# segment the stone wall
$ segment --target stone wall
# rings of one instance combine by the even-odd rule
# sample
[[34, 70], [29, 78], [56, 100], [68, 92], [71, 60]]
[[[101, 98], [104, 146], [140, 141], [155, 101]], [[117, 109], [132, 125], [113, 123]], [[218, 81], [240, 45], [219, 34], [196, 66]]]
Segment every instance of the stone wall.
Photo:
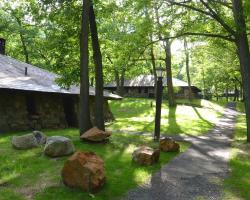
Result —
[[30, 126], [31, 128], [36, 129], [45, 129], [63, 128], [67, 127], [67, 123], [65, 117], [64, 109], [63, 104], [62, 95], [58, 94], [52, 94], [54, 93], [47, 94], [39, 93], [34, 95], [36, 104], [36, 108], [39, 119], [38, 118], [39, 121], [32, 124], [31, 122]]
[[[78, 127], [79, 109], [79, 99], [78, 95], [69, 95], [52, 93], [48, 93], [28, 92], [15, 90], [1, 89], [0, 92], [0, 133], [14, 131], [18, 131], [38, 129], [56, 129], [65, 128], [69, 126]], [[105, 121], [110, 121], [114, 119], [113, 115], [109, 107], [108, 102], [105, 98], [104, 105], [104, 115]], [[93, 123], [94, 121], [94, 97], [90, 97], [90, 105], [91, 117]]]
[[25, 104], [26, 106], [26, 100], [24, 95], [18, 93], [10, 92], [4, 90], [0, 90], [0, 133], [2, 132], [20, 130], [26, 130], [28, 129], [28, 125], [27, 110]]

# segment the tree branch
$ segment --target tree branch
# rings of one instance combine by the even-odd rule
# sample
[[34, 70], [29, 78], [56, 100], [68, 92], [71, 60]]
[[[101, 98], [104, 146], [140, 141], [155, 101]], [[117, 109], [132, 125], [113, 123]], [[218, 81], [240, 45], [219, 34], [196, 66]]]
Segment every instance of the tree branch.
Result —
[[234, 9], [233, 8], [231, 3], [229, 3], [219, 0], [210, 0], [213, 1], [215, 3], [217, 3], [226, 7], [230, 9]]
[[183, 7], [196, 11], [205, 15], [211, 16], [212, 17], [210, 13], [201, 9], [195, 7], [190, 5], [184, 4], [191, 1], [184, 2], [186, 1], [179, 3], [181, 2], [176, 2], [173, 0], [165, 0], [168, 2], [173, 5], [175, 5]]
[[187, 5], [186, 3], [192, 1], [186, 1], [179, 3], [181, 2], [176, 2], [173, 0], [165, 0], [168, 2], [173, 5], [175, 5], [187, 8], [203, 14], [212, 18], [218, 22], [227, 32], [234, 36], [236, 35], [235, 31], [228, 25], [226, 24], [224, 20], [222, 20], [219, 16], [208, 4], [209, 3], [204, 2], [204, 0], [200, 0], [201, 2], [205, 7], [205, 8], [209, 10], [209, 12], [193, 6], [191, 5]]
[[234, 40], [236, 39], [232, 38], [232, 35], [227, 35], [229, 36], [216, 34], [210, 33], [200, 33], [190, 32], [186, 32], [184, 33], [178, 34], [174, 36], [165, 38], [166, 39], [172, 39], [179, 38], [185, 36], [202, 36], [207, 37], [218, 38], [226, 40], [232, 42], [236, 41]]
[[212, 15], [212, 18], [216, 20], [219, 24], [221, 24], [222, 27], [232, 35], [234, 35], [235, 37], [236, 34], [234, 30], [227, 24], [226, 23], [214, 10], [210, 7], [208, 3], [207, 4], [204, 0], [200, 0], [203, 5], [209, 10], [210, 14], [211, 17]]

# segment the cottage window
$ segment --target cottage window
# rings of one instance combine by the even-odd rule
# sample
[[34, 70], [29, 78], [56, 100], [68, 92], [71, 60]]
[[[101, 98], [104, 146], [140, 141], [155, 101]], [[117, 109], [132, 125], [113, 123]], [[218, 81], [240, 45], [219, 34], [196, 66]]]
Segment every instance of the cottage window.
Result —
[[141, 88], [139, 86], [138, 91], [138, 93], [141, 93]]
[[144, 88], [144, 93], [148, 93], [148, 88]]

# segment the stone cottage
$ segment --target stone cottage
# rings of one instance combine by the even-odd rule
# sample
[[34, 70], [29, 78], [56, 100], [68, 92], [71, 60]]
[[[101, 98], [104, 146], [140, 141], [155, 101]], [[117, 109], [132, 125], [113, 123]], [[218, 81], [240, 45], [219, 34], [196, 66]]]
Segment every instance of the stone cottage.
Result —
[[[49, 129], [71, 127], [78, 127], [79, 87], [73, 86], [67, 90], [60, 87], [55, 81], [58, 76], [55, 74], [45, 70], [19, 61], [7, 56], [0, 54], [0, 133], [11, 131], [16, 131], [36, 129]], [[120, 96], [104, 91], [105, 103], [104, 108], [105, 120], [112, 120], [113, 116], [109, 108], [108, 101], [110, 99], [121, 99]], [[91, 104], [90, 109], [92, 114], [93, 112], [95, 90], [91, 86], [89, 96]]]
[[[137, 97], [150, 98], [154, 98], [155, 96], [154, 83], [154, 76], [152, 75], [141, 75], [129, 80], [125, 80], [124, 85], [124, 96], [129, 97]], [[172, 78], [174, 90], [175, 90], [175, 94], [176, 98], [188, 98], [189, 96], [189, 92], [188, 83], [185, 82], [176, 78]], [[201, 98], [201, 90], [197, 87], [193, 85], [191, 87], [192, 94], [191, 95], [195, 98]], [[105, 89], [109, 90], [110, 92], [115, 93], [117, 89], [116, 84], [117, 83], [113, 82], [104, 86]], [[167, 79], [163, 77], [163, 87], [165, 91], [166, 91], [167, 85]], [[165, 93], [164, 91], [165, 95], [166, 97], [166, 92]]]

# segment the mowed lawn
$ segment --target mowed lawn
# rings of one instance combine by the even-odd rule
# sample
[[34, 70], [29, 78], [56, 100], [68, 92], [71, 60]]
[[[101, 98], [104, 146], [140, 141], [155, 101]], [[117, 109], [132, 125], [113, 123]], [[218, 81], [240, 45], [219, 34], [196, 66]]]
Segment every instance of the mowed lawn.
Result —
[[[190, 102], [187, 100], [177, 100], [178, 105], [176, 107], [169, 109], [167, 105], [167, 101], [163, 101], [162, 108], [161, 131], [162, 135], [181, 134], [185, 134], [200, 135], [205, 133], [212, 128], [217, 121], [223, 110], [223, 106], [217, 104], [206, 100], [194, 100]], [[116, 118], [116, 121], [108, 126], [109, 129], [114, 130], [118, 130], [130, 132], [154, 132], [155, 105], [155, 100], [145, 99], [128, 98], [120, 101], [111, 101], [110, 104], [113, 112]]]
[[[0, 135], [0, 200], [7, 200], [11, 199], [20, 200], [28, 199], [43, 200], [51, 199], [56, 200], [87, 200], [91, 199], [104, 200], [109, 200], [118, 198], [125, 194], [130, 189], [150, 179], [151, 175], [160, 169], [164, 165], [179, 153], [161, 153], [160, 160], [158, 164], [148, 167], [141, 167], [131, 162], [131, 154], [139, 145], [148, 145], [155, 148], [159, 145], [153, 142], [151, 136], [140, 135], [122, 134], [114, 130], [133, 131], [153, 131], [154, 107], [151, 107], [151, 101], [140, 99], [123, 99], [125, 100], [111, 102], [111, 108], [117, 120], [108, 126], [113, 130], [113, 134], [109, 143], [103, 144], [92, 144], [81, 142], [79, 136], [77, 129], [53, 130], [43, 130], [49, 136], [56, 135], [60, 135], [72, 138], [77, 150], [86, 151], [92, 151], [97, 154], [104, 160], [107, 180], [105, 185], [99, 193], [93, 195], [78, 189], [71, 189], [64, 186], [61, 179], [61, 170], [67, 157], [52, 159], [43, 155], [43, 147], [30, 150], [16, 150], [11, 147], [10, 141], [13, 134], [20, 135], [25, 133], [12, 133]], [[163, 106], [162, 127], [162, 131], [167, 134], [176, 134], [183, 133], [199, 135], [209, 130], [217, 120], [223, 108], [213, 103], [206, 101], [193, 101], [189, 106], [186, 101], [182, 101], [176, 108], [168, 110], [165, 101]], [[181, 152], [183, 152], [189, 147], [188, 143], [181, 143]]]
[[[224, 199], [227, 200], [249, 200], [250, 198], [250, 144], [246, 142], [246, 136], [247, 132], [246, 127], [246, 121], [245, 114], [241, 114], [238, 118], [237, 120], [236, 129], [234, 137], [233, 148], [231, 154], [231, 159], [229, 164], [230, 166], [231, 172], [229, 178], [225, 180], [224, 184], [225, 186], [225, 195]], [[240, 111], [244, 111], [244, 107], [242, 103], [238, 103], [237, 108]]]

